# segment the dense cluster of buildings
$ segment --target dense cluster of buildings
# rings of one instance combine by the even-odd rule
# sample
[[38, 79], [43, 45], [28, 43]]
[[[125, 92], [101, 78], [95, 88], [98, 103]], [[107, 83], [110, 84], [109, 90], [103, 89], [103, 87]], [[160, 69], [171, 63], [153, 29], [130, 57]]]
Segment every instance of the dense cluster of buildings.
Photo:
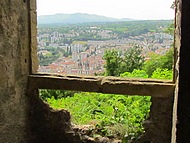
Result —
[[[38, 52], [46, 54], [48, 47], [58, 47], [66, 51], [71, 53], [68, 57], [62, 56], [58, 59], [47, 66], [39, 66], [39, 72], [47, 72], [63, 74], [76, 74], [91, 75], [98, 74], [104, 72], [104, 66], [105, 62], [103, 57], [105, 50], [115, 49], [119, 50], [124, 51], [132, 46], [132, 44], [136, 44], [143, 47], [143, 55], [148, 59], [146, 55], [150, 52], [154, 52], [160, 54], [164, 54], [171, 46], [173, 42], [173, 38], [171, 35], [164, 33], [158, 33], [152, 32], [144, 34], [137, 36], [119, 39], [118, 38], [107, 40], [97, 41], [93, 40], [83, 41], [76, 41], [69, 43], [66, 40], [79, 35], [76, 33], [63, 34], [58, 32], [54, 32], [50, 34], [48, 33], [38, 34]], [[109, 38], [114, 36], [113, 35], [109, 35], [110, 31], [102, 31], [99, 33], [97, 35]]]

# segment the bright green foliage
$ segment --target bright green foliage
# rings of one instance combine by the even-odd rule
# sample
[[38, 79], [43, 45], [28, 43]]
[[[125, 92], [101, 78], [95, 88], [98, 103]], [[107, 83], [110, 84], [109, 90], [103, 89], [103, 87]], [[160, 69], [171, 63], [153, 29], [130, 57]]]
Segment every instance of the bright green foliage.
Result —
[[135, 69], [141, 69], [143, 65], [144, 61], [144, 58], [141, 53], [142, 53], [142, 47], [141, 47], [137, 45], [132, 45], [132, 47], [126, 50], [124, 54], [125, 55], [121, 55], [121, 52], [116, 50], [107, 50], [105, 53], [104, 57], [103, 57], [106, 62], [105, 67], [106, 71], [105, 75], [108, 76], [118, 76], [123, 73], [126, 72], [131, 72]]
[[[59, 109], [65, 109], [70, 111], [72, 116], [72, 121], [76, 124], [89, 124], [95, 126], [95, 134], [99, 134], [103, 136], [114, 136], [118, 138], [124, 138], [125, 134], [131, 137], [137, 137], [143, 133], [143, 128], [142, 123], [148, 116], [150, 109], [151, 104], [150, 99], [152, 97], [146, 96], [133, 96], [121, 95], [105, 94], [97, 93], [81, 92], [79, 93], [74, 93], [74, 96], [65, 96], [64, 98], [56, 99], [55, 100], [54, 96], [47, 98], [47, 102], [54, 108]], [[142, 77], [146, 78], [149, 76], [142, 70], [133, 70], [132, 74], [128, 72], [122, 74], [122, 77]]]
[[126, 134], [134, 134], [134, 136], [138, 136], [139, 134], [143, 132], [142, 121], [147, 117], [150, 110], [150, 97], [134, 96], [114, 95], [110, 94], [92, 93], [88, 93], [82, 92], [80, 93], [75, 93], [73, 97], [68, 97], [55, 100], [54, 97], [47, 99], [47, 101], [53, 108], [62, 109], [66, 109], [70, 111], [72, 116], [72, 121], [76, 124], [90, 124], [96, 126], [96, 132], [104, 136], [108, 136], [113, 135], [122, 138]]
[[143, 70], [140, 70], [134, 69], [132, 73], [128, 72], [126, 72], [120, 75], [122, 77], [126, 77], [131, 78], [129, 77], [136, 78], [148, 78], [148, 74]]
[[151, 53], [150, 58], [150, 60], [149, 60], [144, 63], [143, 69], [143, 71], [144, 69], [150, 78], [154, 70], [156, 70], [157, 67], [161, 67], [160, 56], [161, 58], [161, 56], [155, 53]]
[[119, 70], [121, 62], [121, 56], [119, 55], [119, 51], [115, 50], [107, 50], [104, 55], [103, 58], [104, 58], [106, 62], [105, 67], [106, 71], [105, 75], [106, 73], [106, 76], [119, 76], [119, 72], [120, 74]]
[[157, 68], [172, 70], [173, 64], [173, 55], [174, 51], [172, 47], [165, 55], [159, 55], [155, 53], [152, 53], [150, 56], [150, 60], [146, 61], [143, 66], [143, 71], [144, 69], [150, 78], [152, 74]]
[[[160, 55], [155, 53], [151, 53], [150, 58], [150, 60], [146, 61], [144, 64], [143, 68], [151, 78], [152, 74], [157, 68], [164, 69], [172, 70], [173, 66], [174, 53], [174, 49], [173, 46], [171, 45], [172, 49], [171, 47], [164, 55]], [[174, 33], [174, 23], [170, 24], [168, 28], [165, 31], [165, 33], [167, 33], [171, 35], [175, 34]], [[175, 6], [175, 2], [174, 1], [172, 5]]]
[[170, 24], [169, 26], [165, 31], [165, 33], [167, 33], [171, 35], [174, 35], [174, 23]]
[[[173, 48], [169, 48], [171, 49], [167, 52], [166, 51], [166, 55], [165, 53], [162, 57], [161, 55], [160, 61], [161, 59], [161, 63], [162, 63], [160, 68], [165, 69], [165, 68], [169, 70], [172, 70], [173, 66], [174, 53], [174, 49]], [[157, 68], [159, 68], [158, 66]]]
[[162, 79], [170, 79], [171, 80], [173, 76], [173, 71], [172, 70], [164, 69], [157, 68], [153, 73], [151, 77], [151, 78]]
[[127, 72], [131, 72], [135, 69], [141, 69], [143, 65], [144, 61], [144, 56], [143, 58], [142, 53], [143, 47], [142, 47], [138, 45], [133, 45], [131, 48], [127, 49], [128, 50], [124, 53], [124, 57], [121, 65], [121, 73]]
[[[103, 94], [99, 93], [79, 92], [58, 91], [40, 90], [41, 97], [49, 103], [51, 107], [58, 109], [64, 109], [68, 110], [71, 114], [72, 118], [72, 122], [79, 125], [84, 124], [89, 124], [95, 126], [94, 134], [99, 134], [103, 136], [113, 136], [125, 140], [127, 143], [130, 137], [137, 137], [144, 132], [142, 122], [147, 118], [150, 111], [150, 107], [151, 103], [150, 101], [151, 97], [147, 96], [131, 96], [123, 95]], [[115, 50], [107, 51], [104, 56], [106, 63], [105, 67], [106, 69], [106, 75], [119, 76], [123, 77], [144, 78], [148, 78], [148, 77], [160, 79], [172, 79], [172, 75], [173, 51], [171, 50], [164, 55], [160, 56], [153, 54], [150, 61], [147, 61], [144, 65], [143, 70], [141, 70], [144, 61], [144, 57], [141, 56], [142, 48], [138, 46], [135, 46], [129, 50], [127, 50], [122, 57], [120, 52]], [[127, 138], [123, 137], [128, 134]]]
[[[42, 97], [46, 97], [46, 101], [54, 108], [59, 109], [65, 109], [70, 111], [72, 116], [72, 121], [76, 124], [89, 124], [95, 126], [95, 134], [99, 134], [103, 136], [114, 136], [119, 138], [123, 138], [126, 134], [130, 137], [138, 137], [143, 131], [142, 123], [148, 116], [150, 109], [151, 102], [150, 101], [151, 97], [145, 96], [133, 96], [121, 95], [105, 94], [97, 93], [81, 92], [76, 93], [63, 91], [59, 91], [41, 90]], [[172, 70], [164, 69], [157, 68], [153, 73], [151, 78], [164, 79], [172, 79]], [[148, 76], [144, 70], [138, 70], [134, 69], [132, 73], [128, 72], [121, 74], [121, 77], [140, 77], [147, 78]], [[61, 95], [59, 96], [56, 95]]]
[[[151, 103], [150, 101], [151, 97], [147, 96], [132, 96], [122, 95], [104, 94], [98, 93], [80, 92], [76, 93], [63, 91], [59, 91], [41, 90], [42, 97], [45, 97], [46, 101], [50, 104], [51, 107], [58, 109], [64, 109], [68, 110], [71, 114], [72, 118], [72, 122], [79, 125], [84, 124], [94, 125], [95, 127], [94, 133], [104, 136], [113, 136], [119, 138], [123, 138], [123, 140], [130, 140], [131, 137], [137, 137], [144, 132], [142, 122], [147, 118], [150, 111], [150, 107]], [[172, 70], [164, 69], [157, 68], [153, 73], [151, 78], [164, 79], [172, 79]], [[121, 74], [121, 77], [135, 77], [147, 78], [148, 76], [144, 70], [138, 70], [134, 69], [132, 73], [128, 72]], [[127, 135], [127, 139], [123, 137]], [[70, 93], [65, 95], [64, 93]], [[54, 95], [61, 95], [57, 96]]]
[[58, 99], [66, 97], [72, 97], [73, 96], [75, 92], [73, 91], [59, 90], [51, 90], [41, 89], [43, 90], [39, 90], [40, 94], [40, 97], [44, 100], [46, 101], [48, 98], [52, 98], [53, 96], [54, 99]]

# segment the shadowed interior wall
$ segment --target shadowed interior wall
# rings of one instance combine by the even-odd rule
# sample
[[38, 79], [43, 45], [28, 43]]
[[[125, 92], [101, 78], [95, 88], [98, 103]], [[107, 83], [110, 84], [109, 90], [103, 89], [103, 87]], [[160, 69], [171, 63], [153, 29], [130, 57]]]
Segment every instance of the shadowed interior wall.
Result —
[[189, 54], [190, 56], [190, 14], [189, 10], [190, 8], [190, 1], [188, 0], [180, 0], [181, 3], [180, 8], [182, 7], [182, 11], [181, 26], [181, 46], [179, 56], [180, 57], [179, 62], [179, 81], [177, 85], [176, 86], [176, 93], [177, 99], [176, 97], [177, 108], [175, 111], [175, 113], [177, 109], [176, 118], [176, 120], [173, 120], [177, 122], [176, 131], [176, 140], [173, 140], [173, 142], [182, 143], [186, 143], [190, 142], [190, 136], [189, 138], [190, 132], [190, 74], [190, 66], [189, 68], [190, 59]]

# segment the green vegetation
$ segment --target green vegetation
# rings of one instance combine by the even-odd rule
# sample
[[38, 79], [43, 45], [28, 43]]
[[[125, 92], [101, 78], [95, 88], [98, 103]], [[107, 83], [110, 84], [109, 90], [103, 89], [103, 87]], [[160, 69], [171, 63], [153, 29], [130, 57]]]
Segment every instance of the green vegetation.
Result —
[[[147, 96], [138, 96], [118, 95], [97, 93], [83, 92], [79, 92], [56, 90], [40, 90], [40, 95], [43, 100], [49, 103], [50, 106], [57, 109], [65, 109], [71, 112], [72, 118], [72, 122], [78, 125], [85, 124], [93, 125], [94, 128], [92, 136], [98, 135], [112, 137], [129, 140], [133, 137], [134, 138], [138, 138], [144, 131], [142, 123], [149, 115], [151, 102], [150, 101], [151, 97]], [[173, 49], [168, 50], [165, 55], [159, 55], [155, 53], [149, 53], [148, 60], [145, 61], [145, 59], [142, 55], [142, 47], [136, 45], [132, 45], [132, 47], [123, 52], [116, 50], [107, 50], [103, 58], [106, 60], [104, 76], [117, 76], [131, 78], [143, 78], [166, 79], [172, 79], [173, 74], [172, 70], [173, 60]], [[111, 23], [111, 24], [103, 28], [107, 29], [112, 29], [115, 33], [119, 33], [123, 36], [135, 35], [135, 31], [130, 31], [129, 27], [125, 28], [118, 26], [113, 25], [116, 23]], [[54, 51], [49, 49], [46, 56], [52, 56]], [[58, 54], [68, 54], [69, 48], [67, 52], [58, 50]], [[147, 30], [145, 26], [142, 32], [151, 31], [151, 25]], [[153, 31], [158, 29], [152, 28]], [[44, 58], [43, 56], [41, 55], [42, 60]], [[171, 32], [170, 28], [168, 31]], [[82, 37], [77, 37], [80, 39]], [[100, 26], [104, 26], [103, 24]]]
[[125, 77], [132, 78], [130, 77], [135, 78], [148, 78], [148, 77], [147, 73], [143, 70], [140, 70], [134, 69], [132, 73], [128, 72], [125, 72], [120, 75], [121, 77]]
[[[129, 75], [129, 73], [134, 72], [134, 71], [143, 69], [144, 70], [144, 74], [146, 74], [149, 76], [147, 77], [142, 76], [144, 75], [140, 75], [141, 77], [148, 78], [152, 77], [154, 71], [157, 71], [158, 67], [161, 71], [163, 70], [172, 71], [173, 65], [173, 48], [170, 48], [166, 54], [162, 55], [161, 55], [154, 53], [150, 53], [149, 58], [150, 56], [150, 60], [145, 61], [145, 59], [142, 55], [142, 47], [138, 46], [139, 45], [134, 45], [134, 46], [125, 51], [124, 55], [121, 55], [121, 51], [113, 50], [107, 50], [103, 58], [104, 58], [106, 62], [105, 67], [105, 75], [108, 76], [119, 76], [124, 74]], [[155, 77], [154, 77], [152, 78], [157, 78]]]
[[[144, 131], [142, 123], [149, 115], [151, 102], [149, 96], [138, 96], [118, 95], [97, 93], [83, 92], [64, 91], [56, 90], [40, 90], [40, 95], [42, 99], [49, 103], [50, 106], [57, 109], [65, 109], [71, 112], [72, 118], [72, 122], [77, 125], [86, 124], [93, 125], [94, 127], [92, 136], [98, 135], [110, 137], [115, 137], [121, 139], [130, 140], [131, 137], [136, 138], [141, 135]], [[165, 55], [161, 56], [155, 55], [151, 55], [151, 60], [144, 62], [144, 57], [140, 56], [141, 54], [141, 47], [136, 45], [131, 48], [131, 50], [127, 50], [123, 57], [122, 57], [120, 52], [115, 50], [109, 51], [105, 53], [104, 57], [106, 61], [106, 75], [114, 75], [123, 77], [134, 78], [145, 78], [168, 79], [172, 79], [172, 56], [173, 50], [168, 51]], [[128, 62], [134, 63], [129, 65]], [[158, 67], [153, 67], [156, 65]], [[144, 70], [141, 69], [144, 68]]]
[[142, 47], [141, 47], [137, 45], [133, 45], [133, 46], [125, 51], [123, 55], [122, 54], [121, 55], [122, 51], [114, 50], [107, 50], [105, 53], [104, 57], [103, 57], [106, 62], [105, 67], [106, 70], [105, 73], [106, 76], [118, 76], [123, 73], [126, 72], [131, 72], [135, 69], [141, 69], [143, 65], [144, 61], [144, 57], [142, 55]]
[[58, 109], [65, 109], [70, 111], [72, 116], [72, 122], [79, 125], [84, 124], [93, 125], [95, 128], [95, 133], [104, 136], [113, 136], [119, 138], [123, 138], [127, 133], [128, 135], [132, 134], [137, 137], [143, 132], [142, 122], [148, 115], [150, 108], [150, 97], [135, 96], [115, 95], [110, 94], [92, 93], [86, 93], [82, 92], [80, 93], [75, 93], [73, 97], [69, 97], [57, 99], [57, 101], [54, 97], [48, 98], [47, 97], [47, 101], [51, 107]]
[[[86, 124], [94, 126], [94, 128], [92, 136], [101, 135], [101, 136], [114, 137], [121, 139], [125, 139], [130, 140], [132, 136], [134, 138], [138, 138], [144, 131], [142, 123], [149, 115], [151, 102], [150, 101], [151, 97], [147, 96], [137, 96], [119, 95], [107, 94], [84, 92], [61, 91], [59, 90], [40, 90], [40, 94], [43, 99], [48, 102], [50, 106], [56, 109], [66, 109], [71, 113], [72, 117], [72, 122], [78, 125], [82, 125]], [[152, 78], [163, 79], [172, 79], [172, 71], [166, 69], [160, 70], [162, 69], [156, 69], [153, 73]], [[131, 72], [126, 72], [120, 75], [123, 77], [140, 77], [147, 78], [148, 76], [145, 71], [141, 70], [136, 70], [136, 69]]]
[[45, 47], [47, 48], [43, 48], [43, 50], [40, 50], [42, 51], [38, 53], [39, 63], [40, 66], [46, 66], [50, 64], [54, 61], [55, 61], [59, 58], [63, 56], [61, 55], [65, 55], [66, 53], [63, 49], [54, 47]]
[[152, 74], [157, 68], [164, 69], [172, 70], [173, 66], [173, 56], [174, 52], [173, 48], [169, 48], [171, 49], [163, 55], [160, 55], [155, 53], [151, 53], [150, 56], [150, 60], [148, 60], [144, 63], [143, 67], [143, 71], [144, 69], [150, 78]]
[[40, 94], [42, 99], [46, 101], [48, 100], [46, 99], [52, 98], [56, 100], [58, 99], [70, 97], [73, 97], [76, 92], [72, 91], [60, 90], [40, 90]]
[[158, 79], [170, 79], [171, 80], [173, 76], [173, 70], [163, 69], [157, 68], [153, 73], [151, 77], [151, 78]]

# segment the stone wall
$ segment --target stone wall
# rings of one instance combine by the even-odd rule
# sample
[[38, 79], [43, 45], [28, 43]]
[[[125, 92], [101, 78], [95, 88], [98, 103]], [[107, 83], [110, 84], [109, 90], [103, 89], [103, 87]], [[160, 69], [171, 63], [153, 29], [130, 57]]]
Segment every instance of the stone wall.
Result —
[[148, 119], [144, 122], [145, 134], [141, 136], [137, 142], [138, 143], [169, 143], [171, 142], [171, 138], [172, 120], [172, 115], [173, 99], [172, 97], [164, 98], [152, 97], [151, 102], [152, 100], [152, 104], [150, 110], [150, 115]]
[[26, 97], [27, 81], [27, 77], [29, 73], [29, 47], [28, 16], [28, 12], [27, 5], [26, 1], [20, 0], [1, 0], [0, 3], [0, 143], [15, 143], [24, 142], [26, 135], [26, 124], [27, 126], [26, 117], [27, 109], [28, 105]]
[[176, 13], [175, 11], [176, 15], [175, 26], [176, 26], [175, 33], [175, 64], [176, 62], [175, 66], [174, 71], [175, 69], [175, 75], [174, 75], [176, 83], [176, 86], [174, 96], [175, 94], [174, 98], [173, 115], [172, 137], [171, 142], [174, 143], [176, 142], [176, 132], [177, 116], [177, 109], [178, 93], [179, 77], [179, 55], [181, 44], [181, 14], [182, 4], [182, 0], [176, 0], [176, 4], [175, 2], [176, 8]]
[[179, 10], [177, 14], [178, 18], [177, 23], [179, 24], [177, 25], [179, 29], [175, 32], [178, 32], [178, 37], [181, 37], [176, 40], [176, 41], [180, 49], [179, 50], [179, 58], [178, 62], [179, 66], [177, 66], [178, 75], [178, 79], [176, 85], [176, 97], [174, 109], [174, 122], [173, 127], [174, 127], [173, 131], [173, 135], [174, 135], [172, 139], [173, 143], [177, 142], [178, 143], [186, 143], [190, 142], [190, 136], [189, 138], [190, 128], [190, 87], [189, 89], [190, 83], [190, 69], [188, 65], [189, 65], [190, 61], [189, 54], [190, 56], [190, 43], [189, 45], [190, 39], [190, 15], [189, 11], [190, 7], [190, 1], [188, 0], [178, 0], [177, 2], [180, 12]]

